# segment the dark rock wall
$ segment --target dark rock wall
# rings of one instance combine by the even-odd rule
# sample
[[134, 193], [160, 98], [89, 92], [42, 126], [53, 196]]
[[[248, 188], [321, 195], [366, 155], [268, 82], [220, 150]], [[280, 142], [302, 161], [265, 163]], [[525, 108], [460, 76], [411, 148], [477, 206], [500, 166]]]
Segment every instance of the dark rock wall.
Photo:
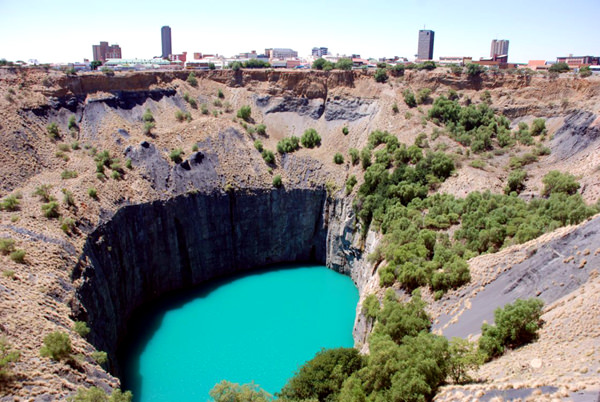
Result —
[[260, 190], [252, 193], [247, 192], [188, 194], [164, 201], [125, 207], [119, 210], [111, 220], [101, 225], [88, 237], [81, 260], [73, 274], [75, 280], [80, 280], [77, 291], [79, 305], [74, 308], [74, 314], [80, 319], [86, 319], [92, 329], [90, 340], [98, 349], [106, 351], [111, 358], [111, 371], [118, 375], [119, 371], [115, 356], [118, 344], [127, 330], [127, 322], [135, 309], [165, 293], [197, 285], [212, 279], [270, 264], [299, 261], [311, 261], [325, 263], [327, 229], [322, 218], [327, 194], [321, 190]]

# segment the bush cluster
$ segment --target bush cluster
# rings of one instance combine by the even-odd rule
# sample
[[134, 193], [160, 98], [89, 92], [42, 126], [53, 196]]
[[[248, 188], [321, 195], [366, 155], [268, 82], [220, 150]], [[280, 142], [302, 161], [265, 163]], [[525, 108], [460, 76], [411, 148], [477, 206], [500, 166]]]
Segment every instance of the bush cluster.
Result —
[[299, 147], [300, 140], [299, 138], [295, 136], [290, 136], [292, 137], [288, 137], [284, 138], [277, 143], [277, 151], [282, 154], [286, 153], [290, 153], [295, 151], [300, 148]]
[[312, 128], [306, 130], [305, 131], [302, 136], [300, 141], [303, 147], [308, 148], [312, 148], [316, 146], [319, 146], [321, 142], [321, 138], [316, 130]]
[[482, 335], [479, 340], [479, 347], [487, 360], [490, 360], [503, 354], [506, 348], [513, 349], [531, 342], [537, 339], [537, 333], [541, 325], [540, 318], [544, 304], [542, 300], [536, 298], [532, 298], [527, 300], [518, 299], [512, 304], [508, 304], [502, 308], [495, 309], [494, 315], [495, 325], [483, 324], [482, 329]]

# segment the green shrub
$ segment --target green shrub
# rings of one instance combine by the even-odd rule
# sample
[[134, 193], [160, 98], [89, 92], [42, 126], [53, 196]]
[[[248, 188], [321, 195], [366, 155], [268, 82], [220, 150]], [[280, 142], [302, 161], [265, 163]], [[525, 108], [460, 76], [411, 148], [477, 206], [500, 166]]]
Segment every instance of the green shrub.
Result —
[[416, 96], [416, 100], [417, 104], [423, 104], [427, 103], [431, 100], [430, 96], [432, 92], [432, 90], [428, 88], [423, 88], [418, 91], [418, 92]]
[[387, 71], [385, 68], [378, 68], [375, 73], [374, 76], [375, 81], [379, 83], [383, 83], [387, 82], [388, 78]]
[[197, 87], [198, 86], [198, 82], [196, 77], [195, 76], [194, 72], [190, 72], [190, 73], [186, 79], [187, 83], [193, 87]]
[[3, 255], [8, 255], [14, 251], [15, 249], [15, 241], [11, 238], [0, 238], [0, 253]]
[[60, 220], [61, 230], [67, 234], [68, 234], [72, 233], [76, 226], [76, 222], [73, 218], [67, 217]]
[[484, 324], [482, 327], [482, 335], [479, 340], [479, 348], [489, 360], [502, 354], [506, 348], [516, 348], [531, 342], [537, 339], [537, 333], [541, 325], [540, 318], [544, 304], [542, 300], [536, 298], [532, 298], [527, 300], [518, 299], [512, 304], [508, 304], [502, 308], [497, 308], [494, 312], [495, 325]]
[[10, 253], [10, 259], [16, 263], [23, 264], [25, 263], [25, 259], [24, 259], [26, 254], [25, 250], [19, 249], [17, 249]]
[[279, 396], [285, 400], [305, 400], [336, 401], [344, 379], [348, 377], [362, 368], [364, 364], [363, 359], [357, 350], [353, 348], [339, 348], [333, 349], [323, 350], [317, 353], [314, 358], [305, 363], [286, 384], [282, 389]]
[[348, 126], [344, 126], [342, 129], [342, 133], [345, 135], [348, 135], [349, 131], [349, 130]]
[[486, 166], [486, 162], [481, 159], [475, 159], [477, 160], [473, 160], [470, 164], [470, 166], [478, 169], [482, 169]]
[[54, 360], [60, 360], [69, 358], [71, 354], [72, 350], [71, 342], [68, 334], [59, 331], [55, 331], [45, 336], [43, 341], [44, 345], [42, 347], [40, 351], [41, 356], [45, 357], [49, 357]]
[[185, 116], [184, 112], [180, 109], [175, 112], [175, 117], [177, 121], [182, 122], [184, 121], [185, 117]]
[[262, 136], [266, 136], [266, 126], [263, 124], [258, 124], [256, 127], [256, 132], [257, 134]]
[[449, 374], [455, 384], [460, 384], [472, 381], [471, 377], [468, 375], [468, 371], [474, 371], [478, 369], [481, 364], [483, 364], [484, 357], [482, 353], [476, 348], [476, 344], [468, 341], [468, 340], [456, 337], [453, 337], [449, 344], [449, 353], [448, 366]]
[[209, 114], [209, 110], [207, 105], [203, 103], [200, 107], [200, 110], [203, 115], [207, 115]]
[[77, 130], [78, 128], [76, 121], [76, 117], [73, 115], [69, 117], [68, 124], [68, 129], [71, 130]]
[[335, 62], [335, 68], [341, 70], [345, 70], [347, 71], [352, 70], [353, 64], [352, 60], [348, 58], [340, 58], [336, 64]]
[[64, 179], [69, 179], [76, 178], [78, 175], [76, 171], [72, 170], [63, 170], [65, 171], [61, 172], [61, 178]]
[[57, 146], [60, 151], [65, 152], [70, 152], [71, 150], [71, 148], [69, 144], [63, 143], [61, 143]]
[[63, 194], [63, 203], [67, 205], [68, 207], [70, 206], [74, 206], [75, 204], [75, 202], [74, 197], [72, 192], [67, 190], [67, 189], [62, 188], [64, 189], [61, 190]]
[[504, 189], [505, 194], [509, 194], [514, 191], [518, 194], [522, 192], [525, 188], [524, 182], [527, 177], [527, 173], [522, 170], [514, 170], [509, 174], [506, 187]]
[[321, 142], [321, 138], [315, 129], [311, 128], [306, 130], [305, 131], [302, 136], [300, 141], [303, 147], [310, 148], [312, 148], [316, 146], [319, 146]]
[[277, 143], [277, 151], [280, 153], [288, 153], [293, 152], [299, 149], [299, 144], [300, 140], [298, 137], [292, 136], [288, 137], [281, 140]]
[[58, 126], [55, 122], [52, 122], [48, 124], [46, 128], [48, 134], [51, 139], [58, 139], [60, 136], [60, 134]]
[[237, 117], [247, 122], [249, 122], [251, 118], [251, 107], [247, 105], [243, 106], [237, 111]]
[[588, 77], [592, 75], [592, 72], [590, 66], [585, 65], [587, 66], [582, 66], [579, 70], [579, 76], [583, 78], [584, 78]]
[[357, 182], [357, 179], [355, 175], [351, 175], [347, 180], [345, 185], [346, 187], [346, 194], [350, 194], [352, 191]]
[[152, 113], [150, 109], [148, 107], [142, 116], [142, 120], [145, 122], [155, 122], [155, 120]]
[[561, 73], [570, 71], [570, 69], [567, 63], [563, 62], [558, 62], [560, 63], [556, 63], [550, 66], [549, 71], [552, 72]]
[[20, 352], [13, 349], [12, 344], [11, 346], [6, 337], [0, 335], [0, 385], [5, 381], [11, 377], [11, 372], [10, 368], [12, 363], [14, 363], [18, 361], [20, 357]]
[[263, 150], [261, 154], [265, 162], [269, 164], [273, 164], [275, 161], [275, 156], [273, 152], [269, 150]]
[[16, 211], [20, 209], [20, 202], [17, 196], [15, 195], [7, 195], [0, 203], [0, 210], [11, 211]]
[[491, 99], [491, 94], [488, 90], [484, 90], [480, 96], [480, 100], [485, 103], [490, 104], [491, 104], [492, 98]]
[[192, 146], [192, 152], [197, 152], [199, 149], [199, 147], [197, 143], [194, 143]]
[[223, 91], [219, 88], [217, 92], [217, 97], [220, 99], [224, 99], [224, 95]]
[[412, 108], [417, 106], [417, 102], [414, 94], [411, 90], [407, 89], [403, 91], [404, 102], [405, 100], [406, 105]]
[[232, 383], [223, 379], [222, 381], [214, 386], [209, 393], [210, 397], [216, 402], [268, 402], [273, 401], [272, 396], [257, 385], [253, 383], [240, 385], [237, 383]]
[[41, 206], [42, 211], [45, 217], [50, 219], [53, 218], [57, 218], [61, 215], [58, 211], [59, 207], [58, 203], [55, 201], [51, 201], [47, 203], [46, 203]]
[[536, 136], [540, 135], [544, 135], [548, 132], [547, 131], [545, 124], [545, 120], [541, 118], [537, 118], [532, 122], [531, 131], [531, 135]]
[[344, 158], [342, 154], [340, 153], [336, 153], [333, 158], [334, 163], [337, 164], [342, 164], [344, 162]]
[[485, 70], [483, 66], [482, 66], [478, 64], [470, 63], [466, 65], [466, 72], [469, 77], [476, 77], [483, 73]]
[[104, 365], [108, 360], [107, 353], [103, 351], [94, 351], [91, 356], [94, 361], [101, 365]]
[[143, 133], [147, 135], [151, 135], [152, 133], [152, 131], [155, 127], [156, 126], [154, 122], [145, 122], [143, 130]]
[[399, 108], [397, 103], [395, 101], [392, 106], [392, 112], [395, 114], [399, 113]]
[[255, 149], [262, 153], [263, 149], [263, 145], [261, 141], [257, 139], [257, 140], [254, 141], [254, 145]]
[[133, 397], [130, 391], [123, 392], [119, 389], [114, 390], [110, 397], [106, 393], [105, 391], [100, 388], [94, 386], [87, 389], [85, 388], [79, 388], [74, 396], [67, 398], [67, 402], [131, 402]]
[[131, 158], [127, 158], [125, 162], [125, 164], [126, 168], [131, 169], [129, 170], [133, 169], [132, 160]]
[[111, 173], [111, 178], [114, 180], [118, 180], [122, 179], [122, 174], [121, 172], [117, 170], [113, 170]]
[[89, 327], [86, 322], [82, 321], [75, 321], [73, 326], [73, 330], [82, 337], [86, 337], [91, 331]]
[[580, 187], [580, 184], [576, 181], [574, 176], [570, 174], [566, 173], [562, 173], [558, 171], [554, 170], [546, 174], [542, 180], [544, 187], [542, 193], [545, 197], [554, 194], [561, 193], [570, 195], [575, 194]]
[[362, 166], [363, 170], [366, 170], [371, 164], [371, 159], [372, 155], [371, 150], [369, 147], [365, 147], [361, 150], [360, 159], [361, 157]]
[[94, 189], [93, 187], [88, 189], [88, 196], [94, 199], [98, 199], [97, 191], [95, 187]]
[[183, 150], [180, 148], [176, 148], [171, 151], [169, 155], [170, 159], [175, 163], [180, 163], [182, 162], [182, 158]]
[[80, 145], [78, 141], [75, 141], [70, 144], [72, 150], [78, 150], [80, 149]]
[[272, 183], [274, 187], [278, 188], [282, 186], [282, 179], [280, 175], [277, 175], [273, 177]]
[[380, 304], [378, 299], [375, 294], [369, 294], [365, 299], [363, 303], [362, 309], [362, 313], [368, 318], [373, 319], [377, 318], [377, 316], [380, 310]]
[[352, 165], [357, 165], [360, 159], [359, 151], [355, 148], [350, 148], [349, 151], [348, 150]]
[[533, 143], [533, 139], [530, 131], [528, 125], [524, 122], [520, 122], [518, 126], [518, 130], [516, 134], [515, 135], [516, 138], [521, 144], [526, 145], [532, 145]]

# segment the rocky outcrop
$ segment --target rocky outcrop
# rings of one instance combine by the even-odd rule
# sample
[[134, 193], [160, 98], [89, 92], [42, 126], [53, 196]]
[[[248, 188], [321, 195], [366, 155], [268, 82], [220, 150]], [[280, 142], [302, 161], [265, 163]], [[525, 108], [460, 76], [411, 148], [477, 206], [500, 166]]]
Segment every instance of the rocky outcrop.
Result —
[[571, 158], [578, 153], [589, 148], [591, 144], [600, 138], [600, 118], [592, 113], [585, 111], [578, 111], [565, 118], [564, 125], [555, 132], [552, 142], [553, 158], [560, 160]]

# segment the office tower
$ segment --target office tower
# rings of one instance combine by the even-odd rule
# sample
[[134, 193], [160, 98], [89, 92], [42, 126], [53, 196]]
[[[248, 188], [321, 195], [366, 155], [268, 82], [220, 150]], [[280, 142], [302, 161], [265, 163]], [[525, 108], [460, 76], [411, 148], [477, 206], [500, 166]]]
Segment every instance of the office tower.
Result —
[[419, 33], [418, 47], [417, 58], [420, 60], [433, 60], [434, 35], [434, 31], [428, 30], [420, 30]]
[[497, 56], [504, 55], [508, 55], [509, 41], [510, 40], [499, 40], [496, 39], [492, 40], [491, 45], [490, 57], [493, 58]]
[[171, 28], [168, 26], [163, 26], [161, 29], [162, 49], [162, 53], [161, 57], [165, 59], [170, 58], [168, 57], [172, 54], [171, 33]]
[[325, 55], [328, 55], [328, 48], [326, 47], [314, 47], [312, 50], [312, 56], [317, 57], [321, 57]]

